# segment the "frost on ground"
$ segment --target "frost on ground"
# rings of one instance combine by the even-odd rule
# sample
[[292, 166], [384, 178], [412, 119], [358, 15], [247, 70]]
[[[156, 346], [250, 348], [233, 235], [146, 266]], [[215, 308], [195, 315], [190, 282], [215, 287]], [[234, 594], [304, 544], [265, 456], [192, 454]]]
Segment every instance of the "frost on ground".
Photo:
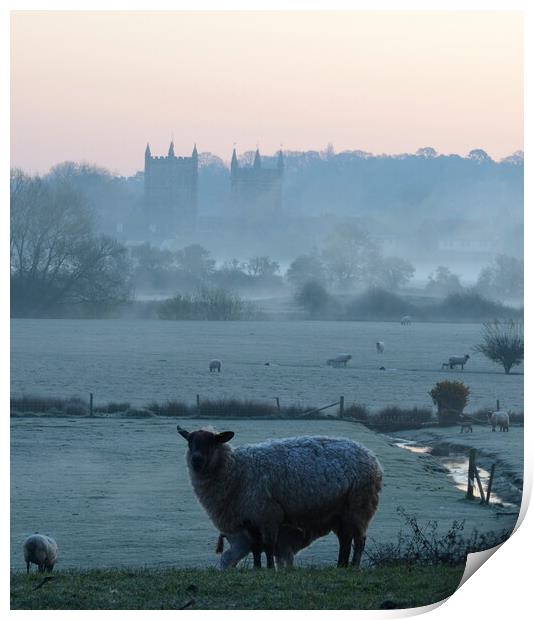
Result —
[[[11, 423], [11, 567], [23, 569], [22, 544], [26, 536], [36, 531], [50, 535], [56, 539], [61, 550], [58, 567], [160, 566], [193, 567], [213, 566], [218, 562], [214, 550], [218, 534], [193, 495], [185, 465], [183, 440], [176, 433], [176, 421], [172, 419], [92, 419], [16, 418]], [[392, 445], [388, 437], [375, 433], [358, 424], [336, 420], [213, 420], [212, 424], [220, 430], [230, 429], [236, 432], [235, 444], [255, 442], [269, 438], [311, 434], [349, 437], [363, 443], [377, 454], [385, 469], [385, 482], [377, 515], [370, 527], [369, 541], [395, 542], [399, 530], [404, 524], [396, 509], [401, 506], [421, 523], [437, 519], [441, 531], [446, 531], [454, 520], [465, 520], [467, 536], [474, 527], [481, 531], [497, 531], [513, 528], [515, 517], [464, 499], [464, 494], [453, 486], [436, 461], [427, 455], [408, 452]], [[337, 540], [332, 535], [319, 541], [298, 557], [301, 564], [335, 564], [337, 557]], [[191, 429], [201, 425], [192, 419], [181, 424]]]

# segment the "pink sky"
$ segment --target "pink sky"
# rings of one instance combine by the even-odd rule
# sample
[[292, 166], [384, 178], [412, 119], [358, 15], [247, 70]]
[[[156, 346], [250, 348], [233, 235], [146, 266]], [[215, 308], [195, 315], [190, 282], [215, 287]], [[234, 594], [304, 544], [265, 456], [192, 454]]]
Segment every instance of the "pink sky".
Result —
[[153, 154], [165, 154], [173, 134], [176, 154], [190, 154], [195, 141], [200, 152], [211, 151], [229, 161], [234, 142], [240, 152], [259, 147], [267, 155], [281, 147], [292, 150], [323, 149], [330, 141], [336, 150], [359, 149], [376, 153], [414, 152], [420, 146], [432, 146], [440, 152], [465, 154], [473, 148], [483, 148], [496, 160], [523, 147], [523, 50], [522, 17], [519, 12], [46, 12], [16, 12], [12, 14], [11, 164], [32, 172], [44, 172], [61, 160], [89, 161], [126, 175], [142, 169], [144, 148], [149, 140]]

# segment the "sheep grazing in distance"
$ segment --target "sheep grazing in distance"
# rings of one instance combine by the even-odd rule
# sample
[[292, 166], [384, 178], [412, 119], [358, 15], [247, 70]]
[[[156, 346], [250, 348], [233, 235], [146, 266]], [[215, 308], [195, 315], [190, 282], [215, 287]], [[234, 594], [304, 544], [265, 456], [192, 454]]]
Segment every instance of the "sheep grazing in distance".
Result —
[[495, 432], [497, 426], [499, 426], [499, 430], [502, 432], [509, 432], [510, 420], [509, 413], [504, 412], [500, 411], [496, 411], [488, 414], [488, 420], [492, 427], [492, 432]]
[[[317, 524], [313, 529], [304, 529], [284, 524], [280, 526], [274, 554], [277, 568], [293, 568], [294, 557], [297, 553], [308, 546], [314, 541], [336, 529], [337, 523]], [[240, 561], [252, 552], [254, 557], [254, 567], [261, 568], [261, 562], [262, 542], [248, 530], [236, 535], [230, 536], [219, 535], [216, 552], [221, 553], [220, 568], [225, 569], [237, 566]], [[229, 541], [230, 548], [223, 552], [224, 548], [224, 537]]]
[[27, 569], [27, 573], [29, 573], [31, 563], [36, 564], [40, 573], [46, 571], [51, 572], [57, 560], [58, 552], [58, 547], [55, 540], [48, 536], [35, 533], [27, 538], [23, 545], [23, 551]]
[[338, 357], [328, 359], [327, 361], [327, 365], [334, 367], [346, 367], [348, 361], [352, 360], [352, 355], [348, 354], [344, 354], [340, 355], [336, 356]]
[[359, 565], [365, 544], [368, 526], [378, 507], [379, 493], [382, 487], [383, 470], [375, 455], [361, 444], [347, 439], [318, 436], [272, 440], [257, 444], [245, 445], [234, 449], [228, 443], [235, 434], [230, 431], [219, 433], [204, 429], [190, 432], [177, 426], [178, 433], [188, 442], [186, 459], [194, 492], [218, 531], [229, 537], [251, 529], [261, 541], [266, 555], [268, 568], [274, 568], [274, 555], [281, 525], [286, 524], [303, 529], [313, 529], [317, 523], [339, 523], [336, 533], [339, 540], [338, 566], [348, 566], [351, 546], [354, 542], [353, 565]]
[[209, 369], [210, 373], [216, 371], [220, 373], [221, 371], [222, 366], [222, 362], [218, 359], [214, 359], [209, 362]]
[[448, 366], [452, 371], [455, 366], [461, 366], [462, 371], [465, 365], [470, 358], [470, 357], [467, 353], [463, 356], [451, 356], [448, 361], [442, 364], [442, 368]]
[[406, 315], [402, 317], [401, 316], [400, 323], [402, 325], [409, 325], [412, 323], [412, 319], [410, 315]]
[[376, 350], [377, 354], [381, 354], [384, 353], [385, 347], [384, 343], [385, 342], [379, 341], [377, 342], [376, 343]]

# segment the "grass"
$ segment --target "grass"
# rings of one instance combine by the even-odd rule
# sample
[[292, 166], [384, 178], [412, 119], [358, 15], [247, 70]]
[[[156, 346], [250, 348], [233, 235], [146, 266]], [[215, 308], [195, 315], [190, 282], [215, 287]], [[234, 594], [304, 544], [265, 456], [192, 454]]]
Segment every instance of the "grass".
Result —
[[399, 565], [390, 567], [364, 571], [332, 568], [301, 568], [277, 572], [243, 569], [221, 572], [214, 569], [145, 569], [137, 570], [119, 569], [82, 571], [72, 570], [55, 572], [52, 579], [38, 589], [34, 589], [42, 580], [42, 575], [34, 573], [29, 576], [22, 572], [11, 572], [11, 609], [182, 609], [186, 607], [193, 609], [385, 609], [418, 607], [440, 601], [454, 593], [463, 575], [464, 565], [419, 567]]

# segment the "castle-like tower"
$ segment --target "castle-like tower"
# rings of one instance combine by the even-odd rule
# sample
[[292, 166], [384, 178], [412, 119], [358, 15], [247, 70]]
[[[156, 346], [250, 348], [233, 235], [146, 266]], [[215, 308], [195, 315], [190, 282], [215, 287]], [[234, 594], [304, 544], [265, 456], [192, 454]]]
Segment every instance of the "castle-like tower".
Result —
[[282, 186], [284, 174], [284, 161], [282, 151], [278, 153], [276, 168], [262, 168], [261, 158], [259, 149], [256, 150], [253, 166], [239, 167], [236, 151], [234, 147], [231, 162], [231, 198], [234, 209], [239, 213], [258, 213], [256, 214], [279, 212], [282, 205]]
[[197, 191], [198, 179], [198, 152], [195, 144], [191, 157], [177, 157], [174, 152], [174, 144], [171, 140], [167, 156], [152, 156], [148, 143], [145, 152], [144, 183], [144, 195], [145, 217], [149, 232], [153, 237], [159, 240], [176, 236], [179, 232], [190, 231], [196, 227], [198, 195]]

